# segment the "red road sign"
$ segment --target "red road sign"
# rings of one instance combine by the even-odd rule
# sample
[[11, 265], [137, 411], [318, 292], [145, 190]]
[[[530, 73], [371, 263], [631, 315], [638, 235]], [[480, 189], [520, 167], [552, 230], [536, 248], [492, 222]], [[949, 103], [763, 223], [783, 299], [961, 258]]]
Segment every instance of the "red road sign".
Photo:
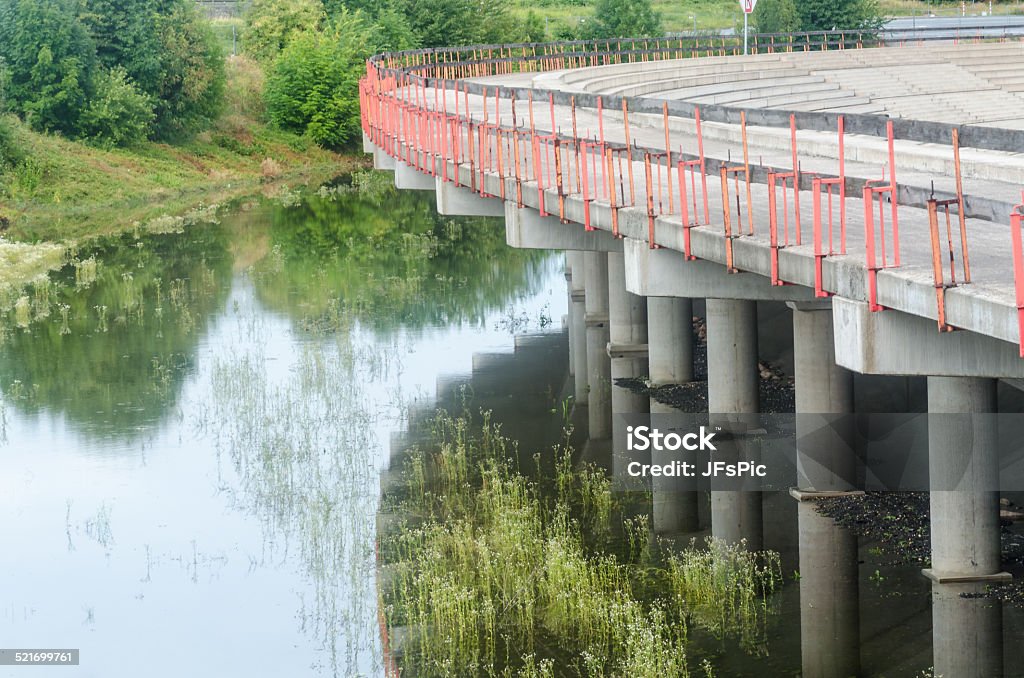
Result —
[[742, 9], [745, 14], [749, 14], [753, 12], [756, 4], [757, 0], [740, 0], [740, 2]]

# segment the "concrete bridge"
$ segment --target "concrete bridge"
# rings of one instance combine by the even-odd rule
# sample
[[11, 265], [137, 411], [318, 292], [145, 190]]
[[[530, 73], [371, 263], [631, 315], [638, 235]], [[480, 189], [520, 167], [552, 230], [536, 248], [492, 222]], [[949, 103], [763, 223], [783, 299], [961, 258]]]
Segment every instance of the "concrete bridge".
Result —
[[[854, 374], [926, 377], [928, 413], [981, 415], [997, 412], [997, 382], [1023, 379], [1024, 263], [1021, 256], [1020, 189], [1024, 173], [1024, 44], [928, 36], [882, 48], [855, 34], [827, 33], [796, 40], [754, 39], [754, 56], [735, 56], [736, 42], [699, 38], [481, 47], [381, 55], [371, 60], [361, 87], [364, 145], [379, 169], [393, 170], [398, 188], [434, 191], [441, 214], [504, 217], [509, 246], [565, 250], [570, 299], [570, 359], [578, 403], [586, 405], [591, 440], [612, 440], [617, 413], [647, 411], [647, 401], [612, 385], [618, 377], [647, 377], [652, 384], [681, 383], [693, 379], [692, 305], [703, 303], [706, 314], [709, 411], [724, 423], [758, 412], [758, 302], [785, 302], [791, 310], [800, 475], [792, 494], [800, 503], [802, 628], [819, 636], [805, 660], [805, 675], [856, 675], [856, 631], [840, 613], [856, 593], [856, 539], [813, 512], [813, 501], [850, 490], [847, 471], [853, 451], [840, 428], [826, 436], [805, 435], [820, 426], [820, 416], [854, 412]], [[1009, 578], [1000, 561], [997, 441], [992, 418], [933, 417], [928, 440], [931, 492], [932, 566], [924, 572], [934, 583], [935, 674], [994, 676], [1001, 617], [992, 613], [946, 614], [965, 605], [957, 594]], [[711, 533], [726, 540], [761, 545], [761, 500], [756, 492], [712, 492]], [[654, 529], [687, 529], [696, 514], [695, 501], [684, 493], [661, 493], [654, 487]]]

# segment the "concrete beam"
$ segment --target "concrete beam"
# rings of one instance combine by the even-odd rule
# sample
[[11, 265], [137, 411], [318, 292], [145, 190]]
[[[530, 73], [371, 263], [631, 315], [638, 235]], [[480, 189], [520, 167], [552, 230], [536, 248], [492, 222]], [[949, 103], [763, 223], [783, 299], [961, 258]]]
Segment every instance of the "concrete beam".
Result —
[[506, 238], [507, 244], [512, 247], [530, 249], [555, 249], [581, 251], [623, 252], [623, 241], [614, 237], [609, 232], [600, 230], [586, 231], [582, 224], [574, 223], [564, 224], [556, 217], [550, 216], [542, 217], [538, 211], [530, 207], [518, 208], [515, 202], [505, 202]]
[[412, 190], [435, 191], [435, 177], [428, 174], [424, 173], [402, 161], [396, 159], [395, 164], [395, 175], [394, 179], [396, 188], [404, 190]]
[[833, 297], [833, 312], [836, 362], [841, 366], [863, 374], [1016, 378], [1024, 377], [1024, 362], [1016, 345], [969, 331], [939, 333], [934, 321], [893, 310], [871, 312], [866, 303]]
[[467, 188], [449, 183], [445, 183], [441, 177], [435, 177], [436, 201], [437, 210], [439, 214], [453, 216], [467, 216], [500, 217], [505, 215], [505, 208], [501, 200], [493, 198], [484, 198]]
[[395, 160], [382, 149], [378, 147], [374, 146], [373, 151], [374, 169], [381, 170], [395, 170]]
[[626, 286], [629, 291], [643, 296], [765, 300], [792, 301], [813, 299], [813, 289], [798, 285], [772, 286], [767, 278], [753, 273], [727, 274], [725, 267], [717, 263], [703, 260], [684, 261], [680, 252], [670, 249], [650, 249], [646, 242], [626, 237], [624, 249], [626, 264]]
[[362, 149], [364, 153], [371, 154], [373, 153], [376, 147], [367, 134], [364, 131], [362, 134]]

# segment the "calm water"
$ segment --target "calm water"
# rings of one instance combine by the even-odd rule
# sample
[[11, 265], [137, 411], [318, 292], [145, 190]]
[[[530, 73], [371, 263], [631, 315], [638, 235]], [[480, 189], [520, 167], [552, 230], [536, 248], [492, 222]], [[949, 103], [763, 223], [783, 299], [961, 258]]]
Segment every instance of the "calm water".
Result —
[[439, 379], [472, 372], [474, 354], [514, 354], [514, 333], [560, 330], [566, 300], [560, 262], [549, 256], [508, 250], [501, 223], [438, 218], [427, 196], [368, 192], [310, 199], [290, 209], [262, 203], [184, 233], [124, 237], [78, 253], [76, 263], [16, 304], [6, 319], [0, 362], [3, 434], [0, 465], [0, 647], [81, 648], [81, 667], [0, 669], [0, 675], [91, 676], [287, 676], [382, 675], [373, 571], [378, 472], [388, 463], [392, 432], [404, 429], [409, 411], [432, 410]]
[[[0, 669], [0, 676], [373, 676], [381, 676], [374, 547], [381, 470], [392, 467], [437, 406], [487, 408], [527, 454], [547, 447], [560, 432], [559, 404], [567, 392], [567, 339], [560, 326], [567, 296], [560, 257], [508, 249], [501, 222], [438, 217], [430, 195], [389, 192], [371, 184], [362, 191], [310, 197], [288, 208], [265, 201], [243, 206], [220, 221], [175, 233], [124, 236], [76, 253], [74, 263], [20, 299], [9, 299], [0, 352], [0, 647], [82, 648], [81, 667]], [[863, 676], [921, 676], [932, 664], [931, 589], [916, 567], [890, 565], [874, 544], [861, 541], [855, 604]], [[691, 635], [694, 658], [708, 657], [720, 676], [810, 676], [801, 654], [829, 651], [801, 641], [799, 535], [796, 501], [781, 493], [765, 497], [765, 546], [780, 552], [787, 580], [775, 600], [765, 642], [753, 653], [695, 630]], [[1014, 652], [1024, 635], [1019, 612], [1007, 607], [995, 652], [1004, 652], [1005, 675], [1024, 675]], [[975, 609], [946, 605], [947, 625], [969, 634]]]

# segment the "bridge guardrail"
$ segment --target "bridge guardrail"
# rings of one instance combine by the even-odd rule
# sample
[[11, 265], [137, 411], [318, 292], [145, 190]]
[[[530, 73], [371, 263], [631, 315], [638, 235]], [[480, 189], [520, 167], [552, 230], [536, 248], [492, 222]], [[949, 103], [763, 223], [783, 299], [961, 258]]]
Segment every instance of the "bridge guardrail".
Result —
[[[969, 283], [966, 217], [972, 216], [960, 185], [959, 146], [985, 147], [987, 128], [891, 119], [876, 115], [760, 111], [639, 97], [606, 96], [545, 90], [551, 129], [546, 132], [536, 126], [534, 87], [504, 87], [471, 78], [645, 60], [675, 59], [685, 52], [685, 43], [679, 38], [577, 43], [482, 46], [379, 55], [370, 59], [360, 89], [363, 129], [374, 144], [419, 170], [459, 184], [463, 167], [468, 168], [469, 188], [487, 197], [487, 174], [498, 174], [501, 197], [505, 200], [505, 179], [515, 179], [517, 206], [523, 206], [523, 183], [536, 183], [540, 214], [548, 214], [547, 192], [554, 189], [559, 220], [567, 223], [566, 198], [575, 194], [583, 204], [585, 228], [589, 229], [592, 203], [604, 200], [610, 209], [612, 234], [619, 238], [619, 211], [638, 206], [637, 194], [644, 194], [650, 246], [655, 247], [656, 218], [677, 213], [682, 221], [684, 257], [692, 260], [691, 230], [700, 225], [698, 197], [703, 201], [703, 226], [709, 226], [707, 175], [720, 175], [723, 231], [728, 271], [739, 272], [732, 256], [732, 241], [755, 233], [750, 183], [782, 185], [784, 210], [787, 190], [793, 193], [794, 232], [800, 245], [799, 190], [811, 191], [814, 220], [815, 295], [831, 296], [822, 271], [825, 258], [847, 254], [845, 195], [863, 195], [866, 287], [871, 311], [885, 310], [877, 295], [877, 273], [900, 266], [899, 205], [908, 201], [921, 208], [937, 205], [957, 212], [964, 275], [944, 282], [941, 265], [935, 270], [936, 312], [940, 332], [954, 329], [946, 321], [945, 292], [948, 287]], [[895, 138], [950, 144], [957, 177], [957, 195], [926, 194], [896, 183]], [[847, 133], [875, 135], [888, 140], [888, 162], [879, 181], [847, 177], [841, 153]], [[752, 167], [747, 156], [746, 132], [748, 124], [789, 127], [792, 140], [792, 167]], [[840, 155], [836, 174], [800, 172], [796, 143], [797, 128], [837, 131]], [[707, 120], [738, 124], [744, 141], [742, 165], [704, 156], [700, 123]], [[629, 113], [661, 114], [666, 148], [642, 147], [631, 140]], [[668, 117], [692, 118], [696, 126], [697, 154], [672, 151]], [[781, 239], [775, 210], [771, 208], [772, 284], [789, 284], [779, 273], [779, 250], [789, 245], [789, 214], [784, 215]], [[597, 112], [597, 136], [577, 130], [576, 113], [580, 106]], [[605, 137], [605, 111], [621, 112], [623, 144]], [[944, 252], [935, 224], [931, 229], [933, 262], [953, 257], [952, 229]], [[1024, 288], [1024, 254], [1014, 239], [1014, 260], [1019, 296]], [[555, 104], [571, 110], [572, 132], [564, 134], [556, 122]], [[820, 45], [843, 44], [851, 32], [819, 33]], [[1024, 131], [1000, 130], [1000, 151], [1010, 136], [1024, 148]], [[482, 121], [470, 111], [470, 95], [483, 103]], [[673, 199], [672, 168], [678, 169], [679, 209]], [[706, 55], [714, 55], [724, 47], [705, 42]], [[738, 221], [733, 229], [731, 198], [735, 198]], [[839, 243], [833, 236], [838, 207]], [[634, 175], [634, 162], [643, 163], [639, 178]], [[858, 33], [857, 48], [866, 48], [862, 33]], [[519, 111], [526, 103], [529, 127]], [[1019, 226], [1021, 217], [1016, 211], [1010, 220]], [[454, 114], [447, 110], [454, 91]], [[662, 170], [669, 181], [665, 191]]]

